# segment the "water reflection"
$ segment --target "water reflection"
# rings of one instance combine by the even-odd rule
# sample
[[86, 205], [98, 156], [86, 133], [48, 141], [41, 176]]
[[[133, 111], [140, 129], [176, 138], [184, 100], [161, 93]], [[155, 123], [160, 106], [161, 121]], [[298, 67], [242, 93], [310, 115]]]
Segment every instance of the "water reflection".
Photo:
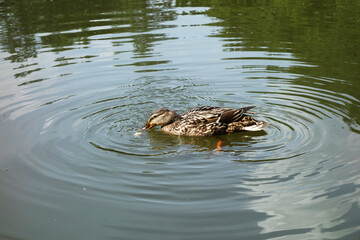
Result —
[[[191, 153], [195, 151], [197, 152], [208, 151], [213, 151], [216, 155], [221, 151], [217, 151], [217, 145], [220, 139], [222, 142], [222, 148], [221, 152], [230, 152], [234, 154], [241, 154], [241, 152], [250, 151], [249, 147], [252, 143], [256, 143], [258, 138], [267, 135], [265, 131], [246, 133], [241, 133], [229, 135], [208, 137], [208, 138], [197, 137], [177, 136], [168, 136], [161, 132], [160, 129], [154, 129], [147, 132], [149, 137], [151, 146], [155, 150], [162, 150], [166, 152], [168, 148], [174, 146], [178, 149], [179, 153], [187, 152]], [[233, 148], [233, 151], [230, 149]]]
[[[345, 184], [338, 187], [327, 189], [328, 181], [333, 182], [335, 177], [325, 173], [326, 169], [307, 160], [308, 167], [302, 167], [303, 173], [296, 173], [291, 169], [293, 166], [278, 162], [274, 162], [271, 168], [260, 166], [257, 171], [264, 178], [253, 178], [247, 179], [245, 184], [256, 193], [261, 193], [261, 196], [267, 196], [251, 203], [255, 204], [251, 208], [267, 213], [270, 217], [258, 223], [262, 230], [263, 235], [270, 235], [274, 234], [273, 229], [298, 229], [301, 234], [306, 238], [312, 238], [315, 236], [324, 236], [340, 238], [348, 237], [352, 238], [349, 232], [356, 231], [353, 223], [354, 215], [359, 214], [359, 207], [351, 201], [350, 195], [359, 194], [358, 187], [354, 188], [353, 184]], [[314, 218], [314, 212], [327, 219], [334, 219], [329, 223], [319, 224]], [[275, 177], [270, 173], [274, 166], [281, 171], [284, 178]], [[330, 212], [328, 209], [335, 205], [338, 206]], [[343, 202], [337, 202], [342, 195]], [[326, 163], [333, 165], [331, 160]], [[340, 170], [341, 166], [338, 170], [342, 171], [346, 171], [344, 168]], [[339, 172], [331, 174], [345, 174]], [[329, 201], [322, 201], [327, 197]], [[297, 195], [298, 196], [294, 196], [294, 189]], [[311, 167], [317, 167], [317, 169], [311, 169]], [[298, 167], [303, 164], [299, 163]], [[321, 201], [318, 197], [323, 198]], [[350, 228], [346, 229], [345, 225]], [[276, 195], [272, 194], [276, 191]], [[307, 207], [311, 204], [311, 208]], [[301, 183], [298, 182], [301, 178]], [[350, 215], [349, 217], [343, 217]]]

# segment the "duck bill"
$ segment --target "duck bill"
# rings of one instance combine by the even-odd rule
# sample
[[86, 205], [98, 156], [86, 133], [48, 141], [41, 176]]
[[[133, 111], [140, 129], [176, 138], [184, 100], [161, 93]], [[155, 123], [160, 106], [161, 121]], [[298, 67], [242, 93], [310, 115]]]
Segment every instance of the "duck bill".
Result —
[[141, 129], [141, 130], [145, 130], [150, 129], [155, 126], [149, 123], [145, 123], [147, 124], [142, 128]]

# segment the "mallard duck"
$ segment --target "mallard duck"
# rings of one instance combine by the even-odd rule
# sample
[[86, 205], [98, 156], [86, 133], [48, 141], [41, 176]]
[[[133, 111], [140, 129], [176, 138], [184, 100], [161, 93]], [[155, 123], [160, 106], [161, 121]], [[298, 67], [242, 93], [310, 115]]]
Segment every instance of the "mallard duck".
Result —
[[142, 130], [150, 129], [156, 126], [161, 126], [161, 130], [165, 133], [174, 135], [195, 136], [209, 136], [226, 134], [243, 131], [256, 131], [264, 129], [268, 126], [268, 122], [264, 121], [258, 121], [246, 113], [251, 113], [247, 110], [254, 108], [256, 106], [250, 106], [236, 109], [230, 108], [224, 108], [209, 106], [200, 107], [194, 108], [182, 115], [180, 115], [174, 111], [163, 108], [158, 109], [152, 112], [147, 122]]

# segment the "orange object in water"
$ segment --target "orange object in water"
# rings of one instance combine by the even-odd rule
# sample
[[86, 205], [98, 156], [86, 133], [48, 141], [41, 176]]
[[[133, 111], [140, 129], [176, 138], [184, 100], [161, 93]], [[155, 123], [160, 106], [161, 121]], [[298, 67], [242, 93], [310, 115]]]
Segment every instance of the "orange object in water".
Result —
[[223, 143], [222, 139], [219, 139], [217, 146], [217, 152], [220, 152], [221, 151], [222, 143]]

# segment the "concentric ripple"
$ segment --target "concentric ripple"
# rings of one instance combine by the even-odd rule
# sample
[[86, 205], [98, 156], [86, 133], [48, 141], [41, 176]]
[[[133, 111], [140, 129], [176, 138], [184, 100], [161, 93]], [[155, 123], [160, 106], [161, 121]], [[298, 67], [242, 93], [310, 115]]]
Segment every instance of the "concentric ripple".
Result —
[[[93, 156], [115, 158], [122, 155], [128, 156], [127, 161], [132, 161], [130, 157], [148, 159], [158, 156], [172, 155], [178, 152], [197, 152], [208, 151], [213, 154], [219, 137], [214, 137], [209, 139], [199, 138], [167, 136], [155, 129], [135, 137], [134, 133], [143, 126], [150, 112], [159, 107], [167, 106], [180, 112], [184, 112], [190, 108], [181, 104], [188, 101], [189, 97], [197, 101], [197, 106], [213, 102], [217, 106], [216, 100], [198, 98], [198, 88], [205, 90], [201, 84], [196, 85], [193, 81], [184, 79], [163, 79], [146, 78], [138, 79], [131, 84], [102, 90], [95, 95], [92, 91], [86, 92], [66, 99], [68, 109], [49, 118], [44, 124], [42, 133], [55, 126], [60, 129], [70, 128], [72, 133], [71, 140], [65, 143], [70, 146], [62, 146], [63, 150], [77, 146], [80, 158], [89, 159]], [[297, 84], [285, 84], [280, 79], [276, 81], [272, 80], [267, 83], [268, 92], [251, 91], [248, 93], [261, 97], [264, 104], [256, 108], [255, 118], [267, 120], [271, 124], [265, 131], [257, 132], [247, 132], [223, 136], [224, 141], [223, 154], [231, 160], [249, 162], [285, 160], [301, 156], [310, 157], [315, 153], [320, 152], [330, 144], [329, 140], [349, 127], [343, 122], [335, 120], [348, 118], [344, 106], [349, 103], [356, 104], [352, 98], [313, 87], [307, 87]], [[171, 98], [174, 94], [177, 96], [175, 101]], [[165, 101], [159, 106], [156, 102]], [[162, 80], [166, 82], [161, 89]], [[321, 78], [316, 80], [321, 83]]]
[[[285, 84], [280, 78], [276, 81], [269, 81], [268, 86], [268, 91], [264, 92], [255, 91], [251, 91], [252, 94], [260, 95], [266, 104], [260, 108], [261, 117], [266, 119], [270, 122], [270, 126], [266, 131], [266, 135], [259, 137], [257, 142], [250, 147], [248, 151], [256, 151], [259, 157], [249, 157], [249, 161], [265, 160], [263, 161], [289, 159], [306, 154], [310, 157], [315, 153], [321, 152], [326, 153], [325, 149], [330, 145], [334, 144], [331, 141], [351, 126], [347, 126], [341, 119], [350, 122], [346, 108], [347, 104], [356, 105], [360, 103], [357, 100], [345, 95], [339, 94], [328, 90], [296, 84], [297, 83]], [[314, 85], [321, 86], [323, 82], [328, 81], [321, 79], [313, 79]]]

